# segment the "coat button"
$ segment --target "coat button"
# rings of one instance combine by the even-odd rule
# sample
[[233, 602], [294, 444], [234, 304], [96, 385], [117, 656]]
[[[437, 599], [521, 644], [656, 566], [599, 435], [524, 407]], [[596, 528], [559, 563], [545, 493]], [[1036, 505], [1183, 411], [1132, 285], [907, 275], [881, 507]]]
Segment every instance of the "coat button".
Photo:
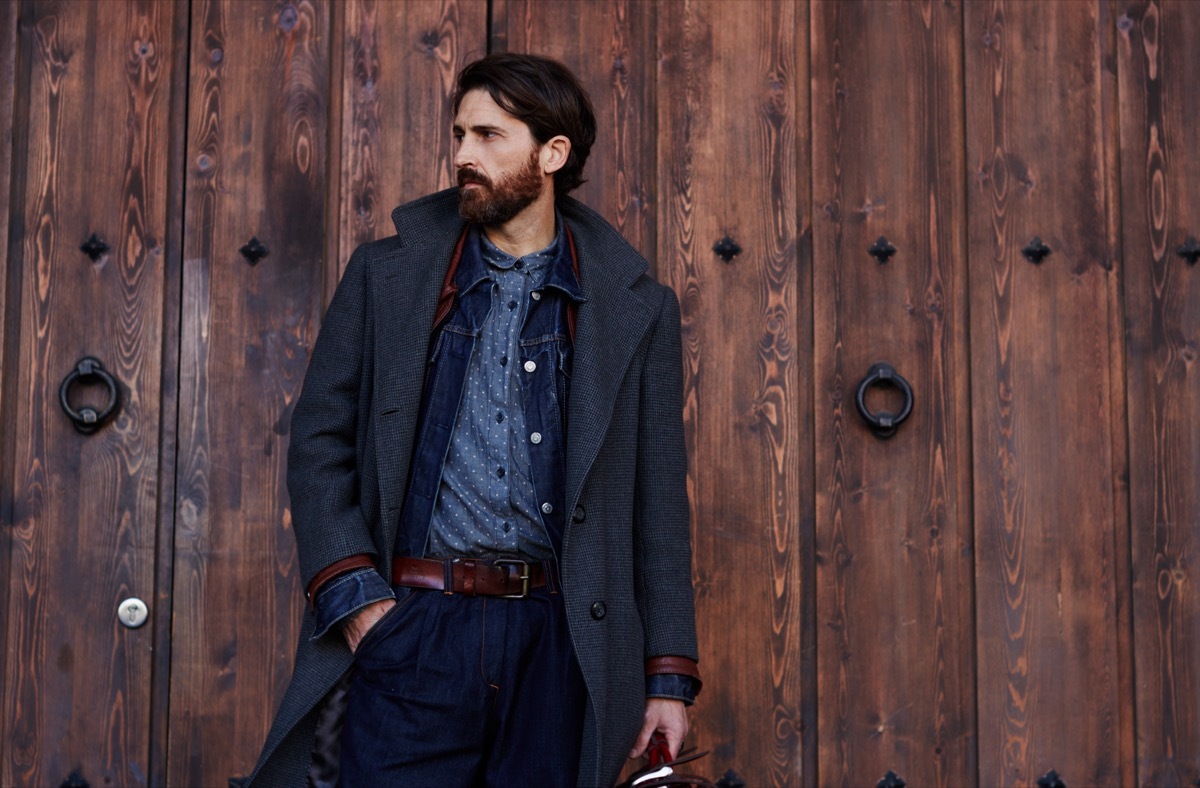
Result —
[[574, 510], [572, 516], [573, 523], [582, 523], [586, 517], [585, 508], [581, 505], [577, 505]]
[[592, 618], [598, 621], [606, 617], [607, 609], [605, 603], [601, 601], [598, 601], [593, 603], [590, 610]]

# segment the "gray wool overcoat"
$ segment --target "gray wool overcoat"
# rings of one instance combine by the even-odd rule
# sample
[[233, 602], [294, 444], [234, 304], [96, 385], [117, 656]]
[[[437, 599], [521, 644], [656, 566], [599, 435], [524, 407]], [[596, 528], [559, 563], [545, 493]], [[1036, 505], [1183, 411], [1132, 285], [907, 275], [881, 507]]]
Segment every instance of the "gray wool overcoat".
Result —
[[[562, 551], [561, 575], [571, 637], [589, 694], [579, 785], [608, 787], [615, 781], [639, 729], [644, 709], [644, 662], [649, 657], [668, 655], [696, 658], [681, 395], [680, 313], [675, 293], [646, 276], [647, 263], [602, 217], [569, 197], [558, 206], [575, 239], [585, 300], [578, 308], [568, 408], [564, 505], [569, 516]], [[362, 245], [354, 253], [323, 322], [291, 424], [287, 479], [303, 583], [336, 561], [357, 554], [392, 556], [416, 431], [428, 342], [445, 273], [463, 226], [453, 188], [403, 205], [393, 212], [396, 236]], [[312, 641], [313, 615], [305, 612], [291, 681], [248, 785], [304, 786], [318, 726], [331, 691], [354, 661], [339, 631]], [[390, 560], [378, 560], [379, 571], [390, 581]]]

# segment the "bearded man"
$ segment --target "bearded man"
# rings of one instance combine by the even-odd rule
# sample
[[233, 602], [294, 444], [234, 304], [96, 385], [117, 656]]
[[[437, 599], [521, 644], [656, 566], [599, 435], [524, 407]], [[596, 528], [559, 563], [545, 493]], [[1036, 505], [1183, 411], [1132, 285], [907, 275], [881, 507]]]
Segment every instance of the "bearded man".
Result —
[[680, 316], [674, 292], [648, 278], [646, 261], [600, 216], [566, 195], [578, 185], [596, 132], [588, 95], [564, 66], [546, 58], [500, 53], [470, 64], [459, 74], [453, 101], [458, 187], [401, 206], [392, 213], [397, 235], [356, 249], [325, 317], [292, 420], [287, 476], [301, 569], [309, 597], [292, 680], [250, 783], [255, 785], [432, 786], [606, 786], [615, 782], [626, 757], [641, 755], [654, 731], [664, 735], [674, 756], [688, 728], [686, 709], [698, 691], [681, 400]]

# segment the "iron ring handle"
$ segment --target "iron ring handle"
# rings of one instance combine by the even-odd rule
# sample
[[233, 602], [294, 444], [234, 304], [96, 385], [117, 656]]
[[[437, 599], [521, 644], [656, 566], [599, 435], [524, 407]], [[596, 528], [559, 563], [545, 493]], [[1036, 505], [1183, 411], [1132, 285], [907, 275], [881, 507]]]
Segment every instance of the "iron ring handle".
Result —
[[[63, 381], [59, 390], [60, 405], [78, 432], [87, 435], [95, 433], [116, 411], [120, 402], [119, 391], [115, 380], [103, 367], [102, 362], [91, 356], [81, 359]], [[98, 411], [93, 407], [85, 406], [76, 411], [70, 403], [69, 396], [71, 387], [78, 382], [88, 383], [95, 382], [101, 383], [109, 390], [108, 402], [104, 408]]]
[[[900, 425], [910, 416], [913, 405], [913, 392], [909, 383], [889, 364], [882, 362], [873, 365], [859, 385], [856, 394], [856, 403], [858, 412], [876, 437], [883, 439], [892, 437]], [[892, 387], [899, 389], [905, 398], [900, 412], [892, 414], [888, 412], [872, 413], [865, 404], [866, 391], [873, 386]]]

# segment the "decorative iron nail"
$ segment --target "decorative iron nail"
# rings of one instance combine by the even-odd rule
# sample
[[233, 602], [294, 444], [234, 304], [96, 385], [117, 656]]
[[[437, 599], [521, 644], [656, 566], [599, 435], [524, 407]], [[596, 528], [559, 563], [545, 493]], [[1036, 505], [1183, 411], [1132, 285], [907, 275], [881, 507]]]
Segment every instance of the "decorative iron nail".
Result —
[[712, 247], [713, 251], [727, 263], [731, 262], [734, 257], [742, 252], [742, 248], [728, 235], [726, 235]]
[[890, 769], [885, 776], [876, 784], [876, 788], [905, 788], [907, 784], [905, 780]]
[[1021, 251], [1024, 256], [1031, 262], [1035, 264], [1040, 264], [1052, 251], [1039, 237], [1035, 236]]
[[895, 254], [897, 250], [882, 234], [867, 251], [882, 264], [887, 262], [891, 256]]
[[269, 254], [269, 249], [265, 246], [254, 236], [238, 251], [247, 259], [252, 266], [264, 257]]
[[80, 246], [80, 249], [94, 262], [98, 261], [100, 257], [111, 249], [96, 233], [92, 233], [85, 243]]
[[716, 783], [717, 788], [746, 788], [746, 783], [730, 768]]
[[89, 783], [76, 771], [74, 771], [60, 784], [60, 788], [89, 788]]
[[1036, 781], [1039, 788], [1067, 788], [1058, 773], [1052, 769]]
[[[1176, 254], [1184, 259], [1191, 265], [1195, 265], [1200, 258], [1200, 245], [1195, 237], [1189, 236], [1182, 245], [1176, 249]], [[1200, 786], [1200, 780], [1197, 780], [1197, 786]]]

